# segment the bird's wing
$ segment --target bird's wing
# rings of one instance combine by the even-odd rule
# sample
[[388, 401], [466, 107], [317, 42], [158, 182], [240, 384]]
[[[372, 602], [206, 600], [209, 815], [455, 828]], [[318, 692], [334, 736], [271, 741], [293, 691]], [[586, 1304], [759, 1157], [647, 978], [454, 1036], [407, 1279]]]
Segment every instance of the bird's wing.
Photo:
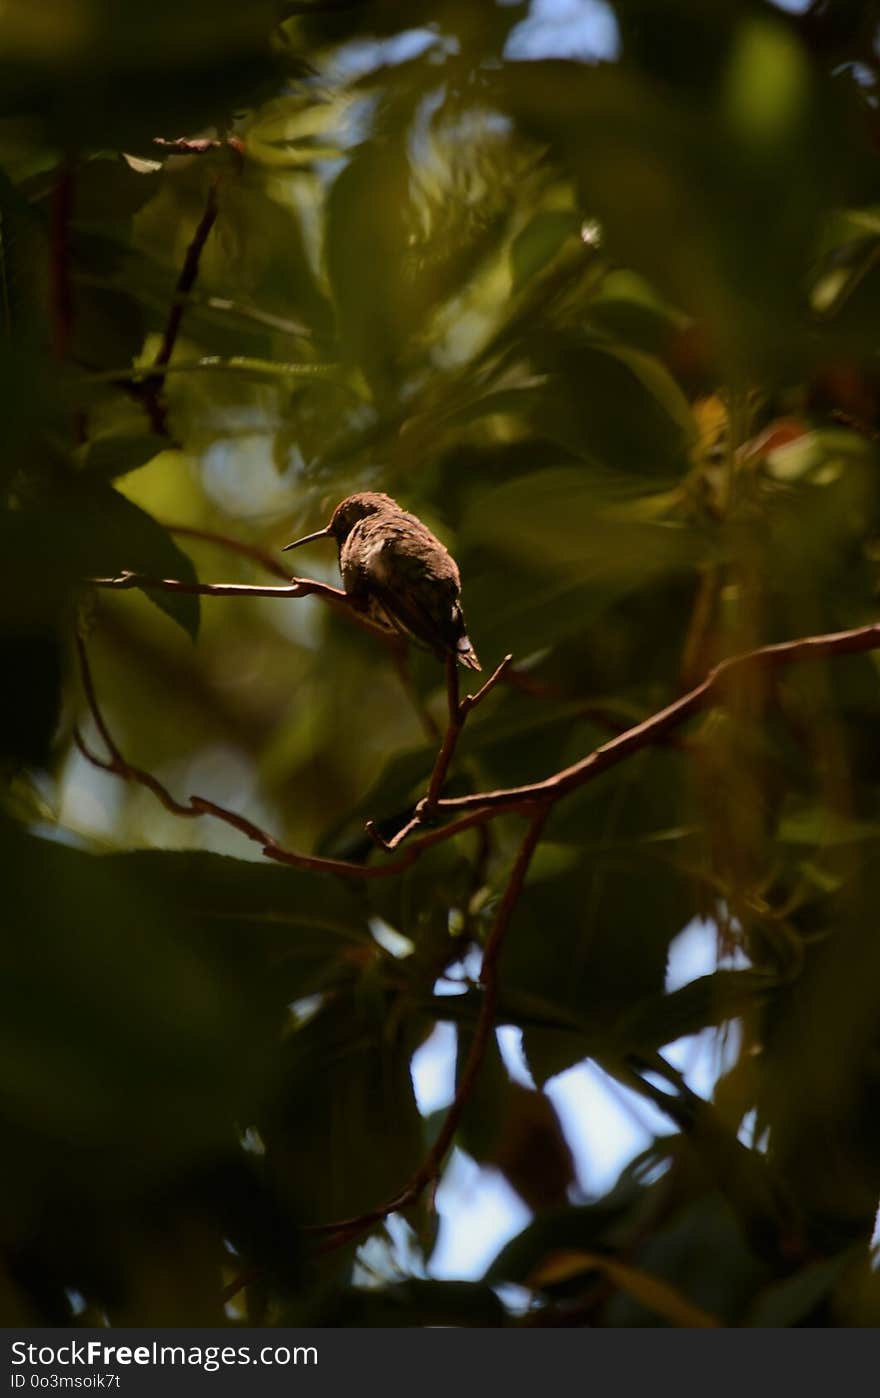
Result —
[[374, 577], [370, 578], [370, 590], [394, 624], [404, 632], [442, 655], [455, 648], [457, 638], [453, 636], [451, 627], [447, 630], [412, 589], [392, 589]]

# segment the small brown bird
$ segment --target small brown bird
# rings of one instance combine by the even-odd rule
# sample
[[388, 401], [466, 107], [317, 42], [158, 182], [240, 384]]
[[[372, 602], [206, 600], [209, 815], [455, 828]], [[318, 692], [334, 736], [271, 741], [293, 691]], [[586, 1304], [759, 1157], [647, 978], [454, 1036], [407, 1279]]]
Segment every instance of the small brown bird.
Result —
[[460, 577], [458, 567], [448, 551], [417, 517], [403, 510], [389, 495], [375, 492], [362, 492], [343, 499], [336, 507], [327, 526], [286, 546], [285, 551], [323, 537], [334, 537], [338, 546], [339, 565], [346, 593], [359, 602], [371, 619], [384, 627], [404, 634], [428, 646], [440, 658], [453, 655], [462, 665], [477, 670], [482, 669], [469, 639], [460, 603]]

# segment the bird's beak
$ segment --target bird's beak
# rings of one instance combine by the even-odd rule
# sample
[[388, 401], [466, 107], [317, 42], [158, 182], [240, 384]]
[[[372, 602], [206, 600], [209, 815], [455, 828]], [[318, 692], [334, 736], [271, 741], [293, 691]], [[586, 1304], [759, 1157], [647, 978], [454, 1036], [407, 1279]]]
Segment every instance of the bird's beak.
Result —
[[283, 548], [282, 551], [287, 551], [308, 543], [320, 538], [331, 536], [332, 531], [329, 526], [310, 534], [290, 543]]

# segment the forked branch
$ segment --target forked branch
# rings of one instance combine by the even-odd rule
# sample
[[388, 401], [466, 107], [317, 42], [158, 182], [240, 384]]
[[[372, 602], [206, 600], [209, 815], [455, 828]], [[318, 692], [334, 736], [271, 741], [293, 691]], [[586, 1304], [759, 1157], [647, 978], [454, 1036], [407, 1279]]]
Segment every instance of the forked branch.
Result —
[[514, 658], [508, 653], [477, 693], [459, 698], [459, 683], [457, 661], [452, 655], [446, 658], [448, 721], [429, 781], [426, 795], [418, 803], [412, 817], [394, 836], [387, 840], [380, 835], [375, 820], [366, 821], [366, 828], [376, 842], [388, 851], [394, 850], [415, 831], [432, 819], [467, 717], [499, 683]]

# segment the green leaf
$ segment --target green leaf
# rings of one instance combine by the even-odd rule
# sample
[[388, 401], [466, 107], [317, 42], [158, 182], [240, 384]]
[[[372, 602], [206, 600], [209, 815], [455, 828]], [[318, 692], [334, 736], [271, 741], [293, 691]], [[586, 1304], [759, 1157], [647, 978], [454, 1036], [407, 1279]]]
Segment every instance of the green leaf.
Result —
[[[342, 339], [375, 392], [386, 395], [419, 314], [415, 293], [403, 275], [408, 250], [408, 162], [400, 141], [394, 140], [383, 146], [368, 142], [359, 148], [336, 181], [328, 199], [325, 244], [327, 267], [338, 315]], [[373, 274], [365, 279], [353, 250], [355, 242], [372, 250]]]
[[[167, 531], [146, 513], [107, 485], [81, 476], [65, 478], [45, 505], [0, 512], [0, 581], [0, 615], [12, 627], [53, 622], [90, 578], [114, 576], [125, 570], [193, 582], [197, 580], [191, 561], [175, 544]], [[150, 599], [195, 638], [199, 616], [198, 597], [153, 591]], [[31, 577], [30, 587], [21, 588], [21, 579]]]
[[636, 1003], [622, 1015], [613, 1032], [624, 1050], [659, 1049], [677, 1039], [726, 1022], [766, 999], [778, 983], [772, 976], [750, 971], [722, 971], [700, 977], [678, 990], [658, 998]]
[[[789, 370], [801, 346], [792, 342], [801, 313], [803, 280], [810, 266], [823, 215], [837, 204], [834, 192], [847, 168], [843, 115], [790, 25], [764, 15], [743, 15], [736, 29], [719, 30], [710, 62], [699, 44], [688, 61], [685, 49], [675, 64], [676, 81], [643, 73], [633, 62], [584, 73], [581, 64], [552, 61], [507, 66], [499, 81], [499, 100], [574, 173], [584, 214], [599, 220], [604, 254], [645, 276], [675, 304], [701, 318], [725, 356], [733, 356], [742, 375], [753, 383], [757, 364], [773, 374]], [[782, 54], [786, 97], [768, 90], [766, 75]], [[703, 71], [715, 75], [695, 93], [688, 88]], [[669, 34], [657, 35], [657, 50], [669, 56]], [[761, 216], [743, 218], [743, 210], [760, 210]], [[632, 27], [643, 32], [644, 15]], [[747, 89], [743, 71], [753, 74]]]
[[795, 807], [782, 817], [776, 837], [785, 844], [830, 848], [877, 841], [880, 837], [880, 822], [856, 819], [819, 805]]
[[[743, 1308], [754, 1291], [770, 1274], [770, 1269], [759, 1261], [747, 1246], [738, 1222], [723, 1198], [711, 1191], [673, 1211], [671, 1218], [652, 1230], [640, 1245], [629, 1253], [627, 1260], [647, 1275], [679, 1288], [689, 1302], [716, 1318], [723, 1325], [739, 1324]], [[651, 1326], [661, 1323], [654, 1307], [642, 1297], [621, 1290], [609, 1301], [602, 1323], [612, 1326]], [[724, 1267], [718, 1267], [718, 1256], [725, 1257]]]
[[653, 751], [569, 797], [553, 817], [547, 833], [571, 843], [571, 858], [561, 866], [557, 860], [544, 873], [538, 860], [521, 898], [507, 937], [502, 974], [503, 992], [537, 995], [562, 1013], [591, 1028], [589, 1038], [562, 1029], [528, 1028], [524, 1037], [527, 1058], [539, 1083], [584, 1058], [601, 1041], [612, 1046], [622, 1016], [641, 1000], [662, 997], [669, 945], [694, 915], [693, 891], [689, 879], [660, 860], [642, 837], [651, 829], [677, 823], [684, 813], [680, 766], [669, 752]]
[[744, 1323], [755, 1328], [780, 1328], [809, 1323], [810, 1316], [836, 1289], [846, 1272], [854, 1266], [863, 1255], [861, 1246], [846, 1249], [836, 1256], [809, 1264], [792, 1275], [760, 1292]]
[[396, 1029], [390, 1002], [380, 980], [361, 985], [359, 993], [340, 993], [313, 1018], [290, 1034], [282, 1049], [280, 1093], [275, 1103], [260, 1124], [271, 1175], [276, 1179], [283, 1196], [309, 1223], [325, 1223], [350, 1217], [395, 1198], [411, 1179], [423, 1155], [422, 1126], [413, 1093], [408, 1060], [418, 1038], [410, 1037], [413, 1026], [405, 1024]]
[[541, 433], [590, 463], [601, 463], [617, 472], [630, 471], [644, 478], [680, 475], [688, 466], [688, 454], [696, 433], [688, 401], [664, 364], [653, 355], [620, 345], [561, 339], [555, 343], [550, 337], [536, 356], [538, 366], [549, 375], [546, 386], [535, 391], [530, 420]]
[[367, 926], [368, 907], [363, 889], [354, 883], [319, 873], [270, 865], [203, 852], [152, 850], [112, 856], [112, 864], [128, 879], [141, 883], [165, 902], [197, 920], [205, 941], [241, 981], [257, 984], [270, 1002], [282, 1007], [355, 977], [359, 961], [376, 953], [376, 946]]
[[71, 352], [75, 359], [98, 371], [107, 369], [118, 379], [120, 366], [129, 366], [142, 351], [145, 332], [145, 317], [138, 299], [128, 288], [99, 286], [73, 278], [73, 295]]
[[462, 536], [469, 547], [490, 553], [497, 566], [468, 582], [469, 611], [490, 615], [505, 647], [522, 654], [582, 629], [613, 604], [641, 589], [656, 588], [663, 579], [693, 568], [707, 553], [706, 541], [695, 528], [664, 517], [667, 498], [659, 489], [648, 490], [644, 481], [594, 467], [550, 469], [519, 477], [478, 494], [464, 519]]
[[[99, 548], [102, 560], [102, 575], [116, 575], [126, 570], [159, 578], [172, 578], [187, 583], [196, 583], [198, 578], [192, 561], [176, 544], [166, 529], [141, 508], [110, 487], [95, 483], [77, 491], [74, 503], [79, 510], [88, 511], [92, 525], [100, 534]], [[199, 629], [200, 609], [198, 596], [145, 588], [144, 594], [195, 640]]]
[[692, 1303], [679, 1291], [665, 1282], [618, 1259], [601, 1254], [566, 1250], [552, 1255], [546, 1259], [531, 1279], [533, 1286], [548, 1289], [561, 1283], [587, 1285], [596, 1273], [612, 1287], [646, 1309], [650, 1313], [667, 1321], [674, 1326], [685, 1328], [715, 1328], [719, 1323], [716, 1318]]
[[124, 865], [28, 836], [4, 822], [6, 948], [2, 978], [3, 1069], [0, 1073], [0, 1102], [13, 1148], [3, 1158], [4, 1185], [15, 1175], [17, 1187], [28, 1192], [40, 1186], [30, 1151], [64, 1153], [66, 1164], [50, 1191], [64, 1193], [72, 1184], [79, 1203], [105, 1196], [110, 1177], [115, 1190], [139, 1192], [144, 1182], [176, 1164], [204, 1156], [227, 1142], [234, 1121], [264, 1071], [265, 1037], [250, 1003], [204, 948], [199, 954], [190, 943], [186, 917], [139, 879], [130, 878]]
[[7, 340], [14, 334], [19, 343], [43, 339], [47, 336], [48, 306], [48, 240], [45, 223], [29, 205], [4, 172], [0, 171], [0, 337]]
[[119, 152], [100, 152], [93, 158], [85, 161], [77, 171], [75, 214], [77, 227], [98, 227], [105, 231], [109, 228], [127, 229], [131, 219], [157, 192], [161, 182], [161, 174], [157, 171], [137, 171]]
[[169, 448], [167, 439], [154, 434], [129, 435], [120, 434], [98, 437], [88, 444], [82, 462], [82, 469], [96, 476], [111, 479], [127, 474], [149, 463], [156, 455]]
[[675, 333], [684, 330], [690, 323], [688, 317], [660, 297], [648, 281], [628, 269], [615, 269], [606, 275], [589, 305], [588, 322], [590, 328], [609, 338], [617, 347], [628, 346], [655, 356], [668, 354]]
[[636, 1221], [649, 1191], [639, 1178], [639, 1162], [633, 1162], [621, 1174], [614, 1186], [605, 1197], [595, 1203], [560, 1209], [535, 1220], [505, 1246], [489, 1266], [483, 1279], [492, 1284], [508, 1282], [523, 1285], [546, 1256], [561, 1249], [600, 1249], [616, 1247], [624, 1240], [630, 1220]]
[[0, 758], [29, 766], [47, 767], [60, 714], [62, 669], [58, 635], [53, 627], [31, 626], [0, 633], [0, 661], [6, 678], [0, 693]]
[[515, 238], [511, 247], [511, 261], [514, 290], [518, 290], [547, 265], [567, 240], [578, 233], [579, 221], [576, 212], [563, 210], [548, 210], [537, 214]]

